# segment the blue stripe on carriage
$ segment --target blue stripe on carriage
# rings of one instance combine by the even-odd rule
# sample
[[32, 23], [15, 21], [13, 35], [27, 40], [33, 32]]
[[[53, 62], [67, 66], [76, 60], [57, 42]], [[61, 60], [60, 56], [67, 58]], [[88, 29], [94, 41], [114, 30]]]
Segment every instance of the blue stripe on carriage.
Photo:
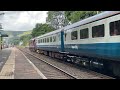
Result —
[[96, 43], [94, 44], [73, 44], [65, 45], [64, 49], [65, 49], [66, 52], [71, 52], [73, 54], [81, 54], [79, 53], [86, 54], [95, 55], [99, 56], [108, 57], [116, 58], [120, 58], [120, 43]]
[[[120, 59], [120, 43], [95, 43], [93, 44], [68, 44], [66, 45], [65, 43], [64, 48], [65, 52], [70, 52], [72, 54], [81, 55], [79, 54], [83, 55], [81, 54], [86, 55], [101, 57], [114, 58]], [[47, 45], [43, 45], [41, 46], [40, 44], [38, 48], [40, 48], [44, 50], [55, 51], [61, 51], [61, 46], [59, 45], [53, 45], [51, 46]]]
[[61, 51], [61, 46], [59, 45], [37, 45], [37, 48], [44, 50], [53, 51], [57, 51], [57, 52]]

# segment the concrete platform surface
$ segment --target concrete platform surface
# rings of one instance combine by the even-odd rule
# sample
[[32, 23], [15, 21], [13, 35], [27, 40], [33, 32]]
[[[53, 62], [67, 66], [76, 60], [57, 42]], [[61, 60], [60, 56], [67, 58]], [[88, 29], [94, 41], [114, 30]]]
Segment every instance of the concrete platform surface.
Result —
[[37, 68], [23, 53], [21, 51], [14, 47], [15, 48], [10, 48], [12, 52], [11, 53], [9, 56], [9, 57], [6, 61], [0, 72], [0, 79], [47, 79]]

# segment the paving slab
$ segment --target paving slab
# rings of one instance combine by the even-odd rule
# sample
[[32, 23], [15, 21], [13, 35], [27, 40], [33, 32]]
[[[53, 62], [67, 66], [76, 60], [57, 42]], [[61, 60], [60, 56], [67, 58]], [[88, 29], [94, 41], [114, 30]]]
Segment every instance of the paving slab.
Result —
[[2, 68], [1, 72], [0, 73], [0, 79], [43, 79], [42, 75], [41, 77], [40, 74], [38, 72], [31, 63], [31, 61], [30, 63], [28, 58], [27, 60], [27, 57], [18, 49], [14, 47], [15, 48], [10, 48], [12, 52], [11, 53], [9, 56], [9, 57], [6, 61], [6, 62]]

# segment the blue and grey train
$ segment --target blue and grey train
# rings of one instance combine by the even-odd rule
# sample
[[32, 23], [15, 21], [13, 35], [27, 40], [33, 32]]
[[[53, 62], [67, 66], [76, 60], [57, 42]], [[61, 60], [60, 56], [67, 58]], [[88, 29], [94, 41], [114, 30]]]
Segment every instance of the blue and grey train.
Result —
[[39, 53], [43, 53], [52, 57], [59, 58], [59, 59], [71, 62], [89, 67], [93, 67], [107, 70], [113, 73], [114, 75], [119, 76], [120, 76], [120, 32], [120, 11], [106, 11], [104, 12], [88, 18], [75, 23], [59, 29], [43, 35], [36, 37], [35, 38], [30, 40], [30, 43], [36, 43], [30, 46], [30, 50], [33, 50]]

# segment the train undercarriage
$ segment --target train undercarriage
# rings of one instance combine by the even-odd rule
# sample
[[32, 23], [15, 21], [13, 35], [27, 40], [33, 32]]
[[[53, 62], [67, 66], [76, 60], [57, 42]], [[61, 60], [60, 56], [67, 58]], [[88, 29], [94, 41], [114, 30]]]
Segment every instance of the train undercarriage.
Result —
[[31, 49], [31, 51], [38, 52], [36, 53], [47, 55], [45, 56], [49, 56], [53, 58], [59, 59], [63, 61], [68, 62], [75, 64], [79, 66], [82, 66], [89, 69], [95, 70], [99, 71], [98, 70], [103, 72], [103, 73], [107, 74], [120, 78], [120, 62], [117, 62], [108, 60], [104, 60], [99, 58], [95, 58], [82, 56], [73, 55], [68, 53], [60, 52], [45, 51], [44, 50], [36, 49], [38, 50]]

